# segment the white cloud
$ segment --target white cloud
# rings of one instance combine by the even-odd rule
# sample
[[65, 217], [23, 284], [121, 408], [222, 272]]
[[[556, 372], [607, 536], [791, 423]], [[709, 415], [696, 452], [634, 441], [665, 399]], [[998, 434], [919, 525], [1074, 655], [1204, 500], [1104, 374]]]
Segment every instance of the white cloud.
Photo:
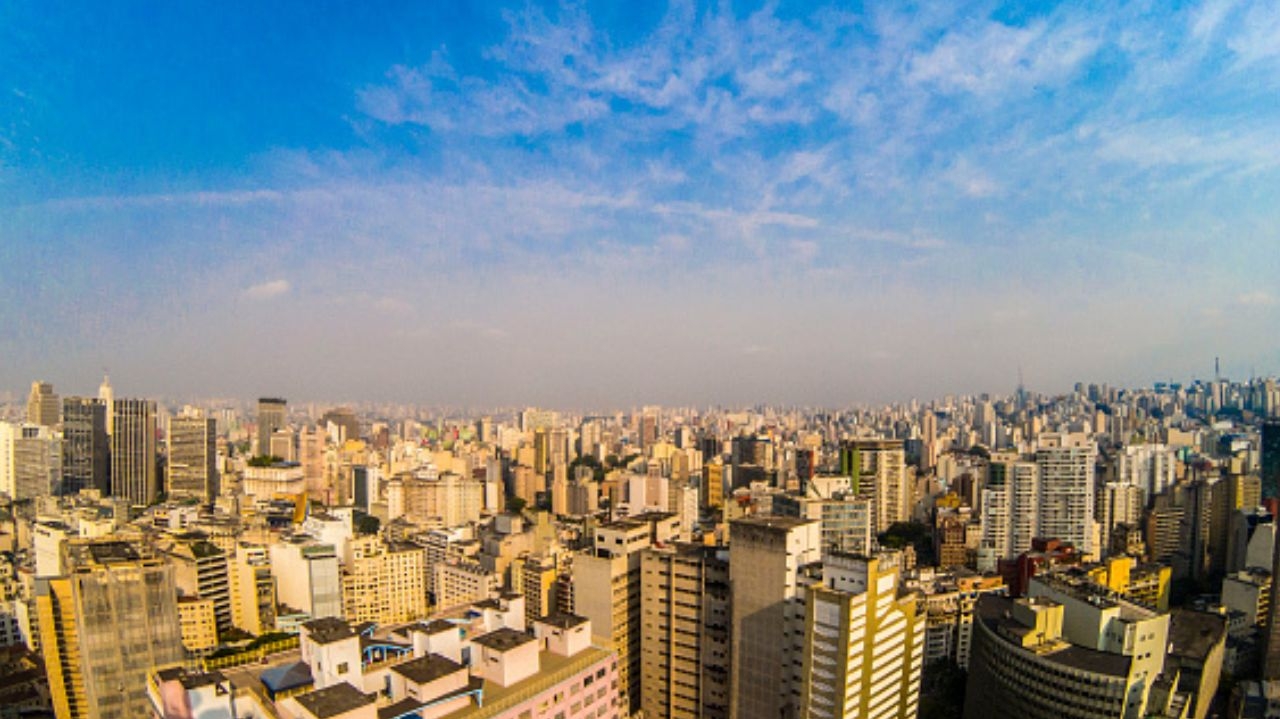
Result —
[[291, 287], [290, 283], [284, 279], [275, 279], [251, 286], [245, 290], [242, 294], [244, 298], [252, 300], [265, 300], [279, 297], [286, 294], [290, 291]]
[[1236, 303], [1243, 306], [1250, 307], [1271, 307], [1280, 304], [1280, 300], [1270, 293], [1260, 290], [1241, 294], [1236, 297]]

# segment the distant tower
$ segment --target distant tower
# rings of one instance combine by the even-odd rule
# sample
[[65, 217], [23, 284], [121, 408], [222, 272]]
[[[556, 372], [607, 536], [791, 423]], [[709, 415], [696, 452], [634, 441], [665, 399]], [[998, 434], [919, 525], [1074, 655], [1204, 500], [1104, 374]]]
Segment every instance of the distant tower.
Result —
[[62, 482], [58, 494], [73, 495], [84, 489], [98, 489], [107, 495], [110, 491], [110, 451], [109, 438], [106, 432], [108, 411], [100, 400], [83, 397], [68, 397], [63, 400]]
[[218, 484], [216, 442], [216, 421], [199, 414], [174, 417], [169, 420], [167, 467], [168, 477], [167, 488], [169, 497], [191, 497], [207, 502], [212, 501], [218, 493]]
[[154, 401], [137, 399], [121, 399], [113, 402], [114, 432], [110, 438], [111, 488], [113, 496], [126, 498], [134, 505], [149, 505], [157, 499], [159, 488], [157, 477], [156, 405]]
[[53, 391], [52, 384], [35, 380], [32, 384], [27, 406], [27, 419], [28, 423], [49, 427], [55, 427], [59, 421], [59, 398]]
[[175, 568], [167, 562], [142, 555], [131, 545], [123, 542], [86, 542], [74, 539], [66, 549], [69, 570], [65, 575], [38, 579], [35, 585], [35, 611], [45, 663], [48, 669], [51, 698], [58, 717], [97, 717], [101, 719], [125, 719], [149, 715], [146, 674], [153, 667], [169, 665], [184, 660], [176, 598]]
[[286, 427], [287, 409], [286, 399], [281, 398], [260, 398], [258, 402], [258, 416], [257, 420], [258, 430], [258, 455], [265, 455], [270, 454], [271, 442], [272, 435], [275, 431]]
[[111, 435], [113, 431], [114, 423], [113, 410], [114, 394], [113, 389], [110, 384], [108, 375], [104, 372], [104, 378], [102, 383], [99, 388], [98, 399], [105, 405], [106, 411], [106, 434]]
[[1016, 405], [1019, 410], [1026, 408], [1027, 400], [1027, 396], [1025, 388], [1022, 368], [1019, 365], [1018, 370], [1018, 381], [1016, 393]]

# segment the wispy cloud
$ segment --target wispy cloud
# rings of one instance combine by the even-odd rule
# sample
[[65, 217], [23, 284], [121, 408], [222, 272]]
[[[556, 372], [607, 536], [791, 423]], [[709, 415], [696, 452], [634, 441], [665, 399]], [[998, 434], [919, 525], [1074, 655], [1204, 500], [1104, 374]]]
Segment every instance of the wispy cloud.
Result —
[[[676, 0], [647, 23], [620, 29], [577, 3], [530, 5], [507, 11], [483, 48], [421, 30], [419, 58], [390, 52], [331, 115], [354, 130], [347, 142], [308, 138], [245, 160], [243, 174], [117, 183], [135, 190], [112, 196], [92, 181], [58, 196], [21, 195], [0, 227], [0, 301], [24, 296], [21, 268], [35, 262], [52, 278], [32, 294], [48, 307], [63, 293], [62, 327], [92, 335], [120, 315], [95, 300], [120, 290], [93, 285], [99, 275], [161, 278], [129, 305], [144, 308], [188, 297], [187, 312], [249, 342], [265, 315], [286, 315], [292, 328], [340, 319], [406, 357], [436, 356], [443, 344], [488, 381], [524, 360], [574, 388], [594, 360], [697, 390], [721, 355], [754, 354], [773, 374], [751, 379], [785, 389], [794, 374], [841, 376], [841, 362], [813, 359], [812, 346], [837, 359], [860, 349], [829, 328], [857, 327], [899, 357], [950, 372], [965, 358], [932, 361], [920, 347], [959, 347], [980, 334], [989, 356], [1031, 352], [1045, 365], [1064, 366], [1073, 342], [1098, 348], [1173, 341], [1153, 330], [1130, 342], [1131, 327], [1179, 312], [1191, 318], [1204, 312], [1175, 274], [1192, 265], [1222, 309], [1276, 306], [1267, 284], [1276, 274], [1280, 196], [1280, 51], [1274, 41], [1280, 10], [1265, 0], [1217, 0], [1170, 9], [1158, 3], [1011, 9], [986, 3], [872, 3], [857, 10], [782, 1], [744, 12], [733, 4]], [[895, 359], [868, 386], [916, 387], [890, 373], [909, 364]], [[227, 286], [242, 302], [234, 318], [203, 311], [225, 300]], [[643, 373], [638, 344], [664, 356], [663, 372]], [[285, 268], [299, 286], [271, 276], [246, 279], [244, 267]], [[606, 360], [573, 352], [589, 336]], [[56, 263], [23, 247], [66, 249]], [[974, 364], [995, 373], [986, 357], [973, 355]]]
[[1236, 304], [1247, 307], [1273, 307], [1280, 303], [1276, 296], [1268, 292], [1260, 290], [1241, 294], [1236, 297]]
[[291, 289], [290, 283], [284, 279], [276, 279], [254, 285], [244, 290], [242, 294], [243, 297], [250, 300], [266, 300], [276, 298], [287, 294]]

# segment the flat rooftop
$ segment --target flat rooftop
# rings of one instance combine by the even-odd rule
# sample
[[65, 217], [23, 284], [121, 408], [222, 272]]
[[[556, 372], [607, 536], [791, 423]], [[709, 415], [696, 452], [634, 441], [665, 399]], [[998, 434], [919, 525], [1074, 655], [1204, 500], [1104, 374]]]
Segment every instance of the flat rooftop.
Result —
[[1001, 635], [1001, 630], [1022, 637], [1031, 629], [1011, 618], [1016, 600], [997, 594], [984, 594], [979, 598], [974, 611], [975, 619], [984, 623], [1000, 641], [1011, 645], [1016, 652], [1026, 655], [1033, 655], [1041, 659], [1077, 670], [1121, 678], [1128, 676], [1131, 659], [1124, 655], [1102, 652], [1071, 644], [1065, 640], [1059, 643], [1061, 648], [1037, 652], [1017, 646]]
[[428, 654], [424, 656], [392, 667], [391, 670], [418, 684], [425, 684], [448, 675], [467, 670], [465, 666], [437, 654]]
[[472, 643], [499, 651], [506, 651], [537, 640], [532, 636], [507, 627], [472, 638]]
[[361, 692], [348, 683], [341, 682], [332, 686], [295, 697], [296, 701], [305, 709], [319, 719], [329, 719], [374, 703], [375, 697]]

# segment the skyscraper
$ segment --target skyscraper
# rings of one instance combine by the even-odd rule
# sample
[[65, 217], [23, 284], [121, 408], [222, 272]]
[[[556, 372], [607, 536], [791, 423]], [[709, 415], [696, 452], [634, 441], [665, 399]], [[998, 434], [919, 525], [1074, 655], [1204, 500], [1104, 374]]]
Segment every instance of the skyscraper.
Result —
[[649, 525], [642, 522], [624, 520], [597, 527], [593, 550], [574, 556], [572, 582], [575, 613], [591, 619], [594, 632], [618, 652], [619, 694], [623, 697], [625, 713], [632, 714], [641, 707], [641, 641], [642, 637], [641, 604], [641, 551], [651, 546], [652, 532]]
[[823, 582], [809, 587], [805, 629], [802, 716], [814, 718], [865, 717], [869, 719], [892, 719], [917, 715], [925, 642], [926, 616], [922, 610], [918, 612], [915, 594], [898, 595], [898, 570], [893, 556], [874, 558], [843, 553], [824, 555]]
[[124, 542], [75, 542], [68, 546], [68, 573], [64, 576], [36, 579], [36, 607], [40, 637], [55, 713], [62, 719], [128, 719], [149, 715], [146, 674], [149, 669], [184, 660], [177, 610], [173, 567], [162, 560], [141, 557], [134, 547]]
[[59, 398], [53, 391], [52, 384], [39, 381], [33, 382], [27, 405], [27, 422], [48, 427], [55, 427], [59, 421]]
[[1265, 420], [1261, 429], [1261, 473], [1262, 495], [1264, 502], [1268, 499], [1280, 499], [1280, 419]]
[[110, 453], [108, 436], [106, 432], [106, 407], [100, 400], [82, 397], [68, 397], [63, 400], [63, 439], [62, 484], [57, 490], [59, 494], [72, 495], [84, 489], [98, 489], [105, 494], [110, 492]]
[[109, 381], [109, 377], [104, 374], [104, 378], [102, 383], [99, 388], [98, 398], [104, 405], [106, 409], [106, 416], [107, 422], [106, 431], [109, 436], [113, 431], [113, 414], [114, 392], [112, 387]]
[[[1261, 434], [1261, 475], [1262, 495], [1264, 503], [1271, 499], [1270, 503], [1274, 510], [1275, 502], [1280, 501], [1280, 421], [1268, 420], [1263, 423]], [[1280, 680], [1280, 601], [1273, 600], [1268, 608], [1266, 645], [1262, 665], [1264, 679]], [[1273, 578], [1280, 575], [1280, 541], [1274, 543], [1271, 569]]]
[[1040, 497], [1038, 504], [1038, 537], [1055, 538], [1071, 543], [1081, 552], [1094, 554], [1095, 472], [1096, 448], [1091, 444], [1072, 446], [1042, 446], [1036, 450], [1036, 463], [1039, 469]]
[[167, 492], [170, 497], [196, 498], [205, 501], [210, 501], [218, 494], [218, 484], [216, 442], [216, 420], [198, 415], [189, 415], [170, 418], [167, 436]]
[[110, 438], [111, 454], [111, 495], [126, 498], [135, 505], [147, 505], [155, 501], [159, 491], [157, 476], [156, 406], [154, 401], [137, 399], [120, 399], [113, 402], [114, 430]]
[[4, 494], [15, 500], [28, 499], [49, 495], [55, 491], [61, 480], [62, 470], [61, 442], [52, 428], [29, 423], [15, 424], [0, 422], [0, 494]]
[[282, 398], [259, 398], [258, 405], [257, 430], [258, 434], [258, 454], [270, 454], [271, 441], [272, 433], [287, 426], [287, 407], [286, 400]]
[[798, 716], [800, 709], [805, 626], [805, 609], [801, 568], [820, 559], [820, 524], [815, 521], [790, 517], [765, 516], [734, 520], [730, 525], [730, 571], [732, 596], [731, 683], [731, 716], [743, 719], [773, 719]]
[[908, 521], [911, 516], [913, 500], [910, 478], [906, 470], [904, 443], [900, 440], [851, 440], [844, 443], [840, 452], [841, 473], [853, 479], [854, 495], [868, 491], [872, 498], [874, 523], [873, 531], [877, 533], [886, 531], [893, 523]]
[[731, 598], [729, 594], [729, 564], [723, 547], [678, 543], [672, 546], [645, 549], [642, 555], [642, 656], [641, 703], [645, 716], [660, 719], [727, 718], [729, 714], [729, 627]]

